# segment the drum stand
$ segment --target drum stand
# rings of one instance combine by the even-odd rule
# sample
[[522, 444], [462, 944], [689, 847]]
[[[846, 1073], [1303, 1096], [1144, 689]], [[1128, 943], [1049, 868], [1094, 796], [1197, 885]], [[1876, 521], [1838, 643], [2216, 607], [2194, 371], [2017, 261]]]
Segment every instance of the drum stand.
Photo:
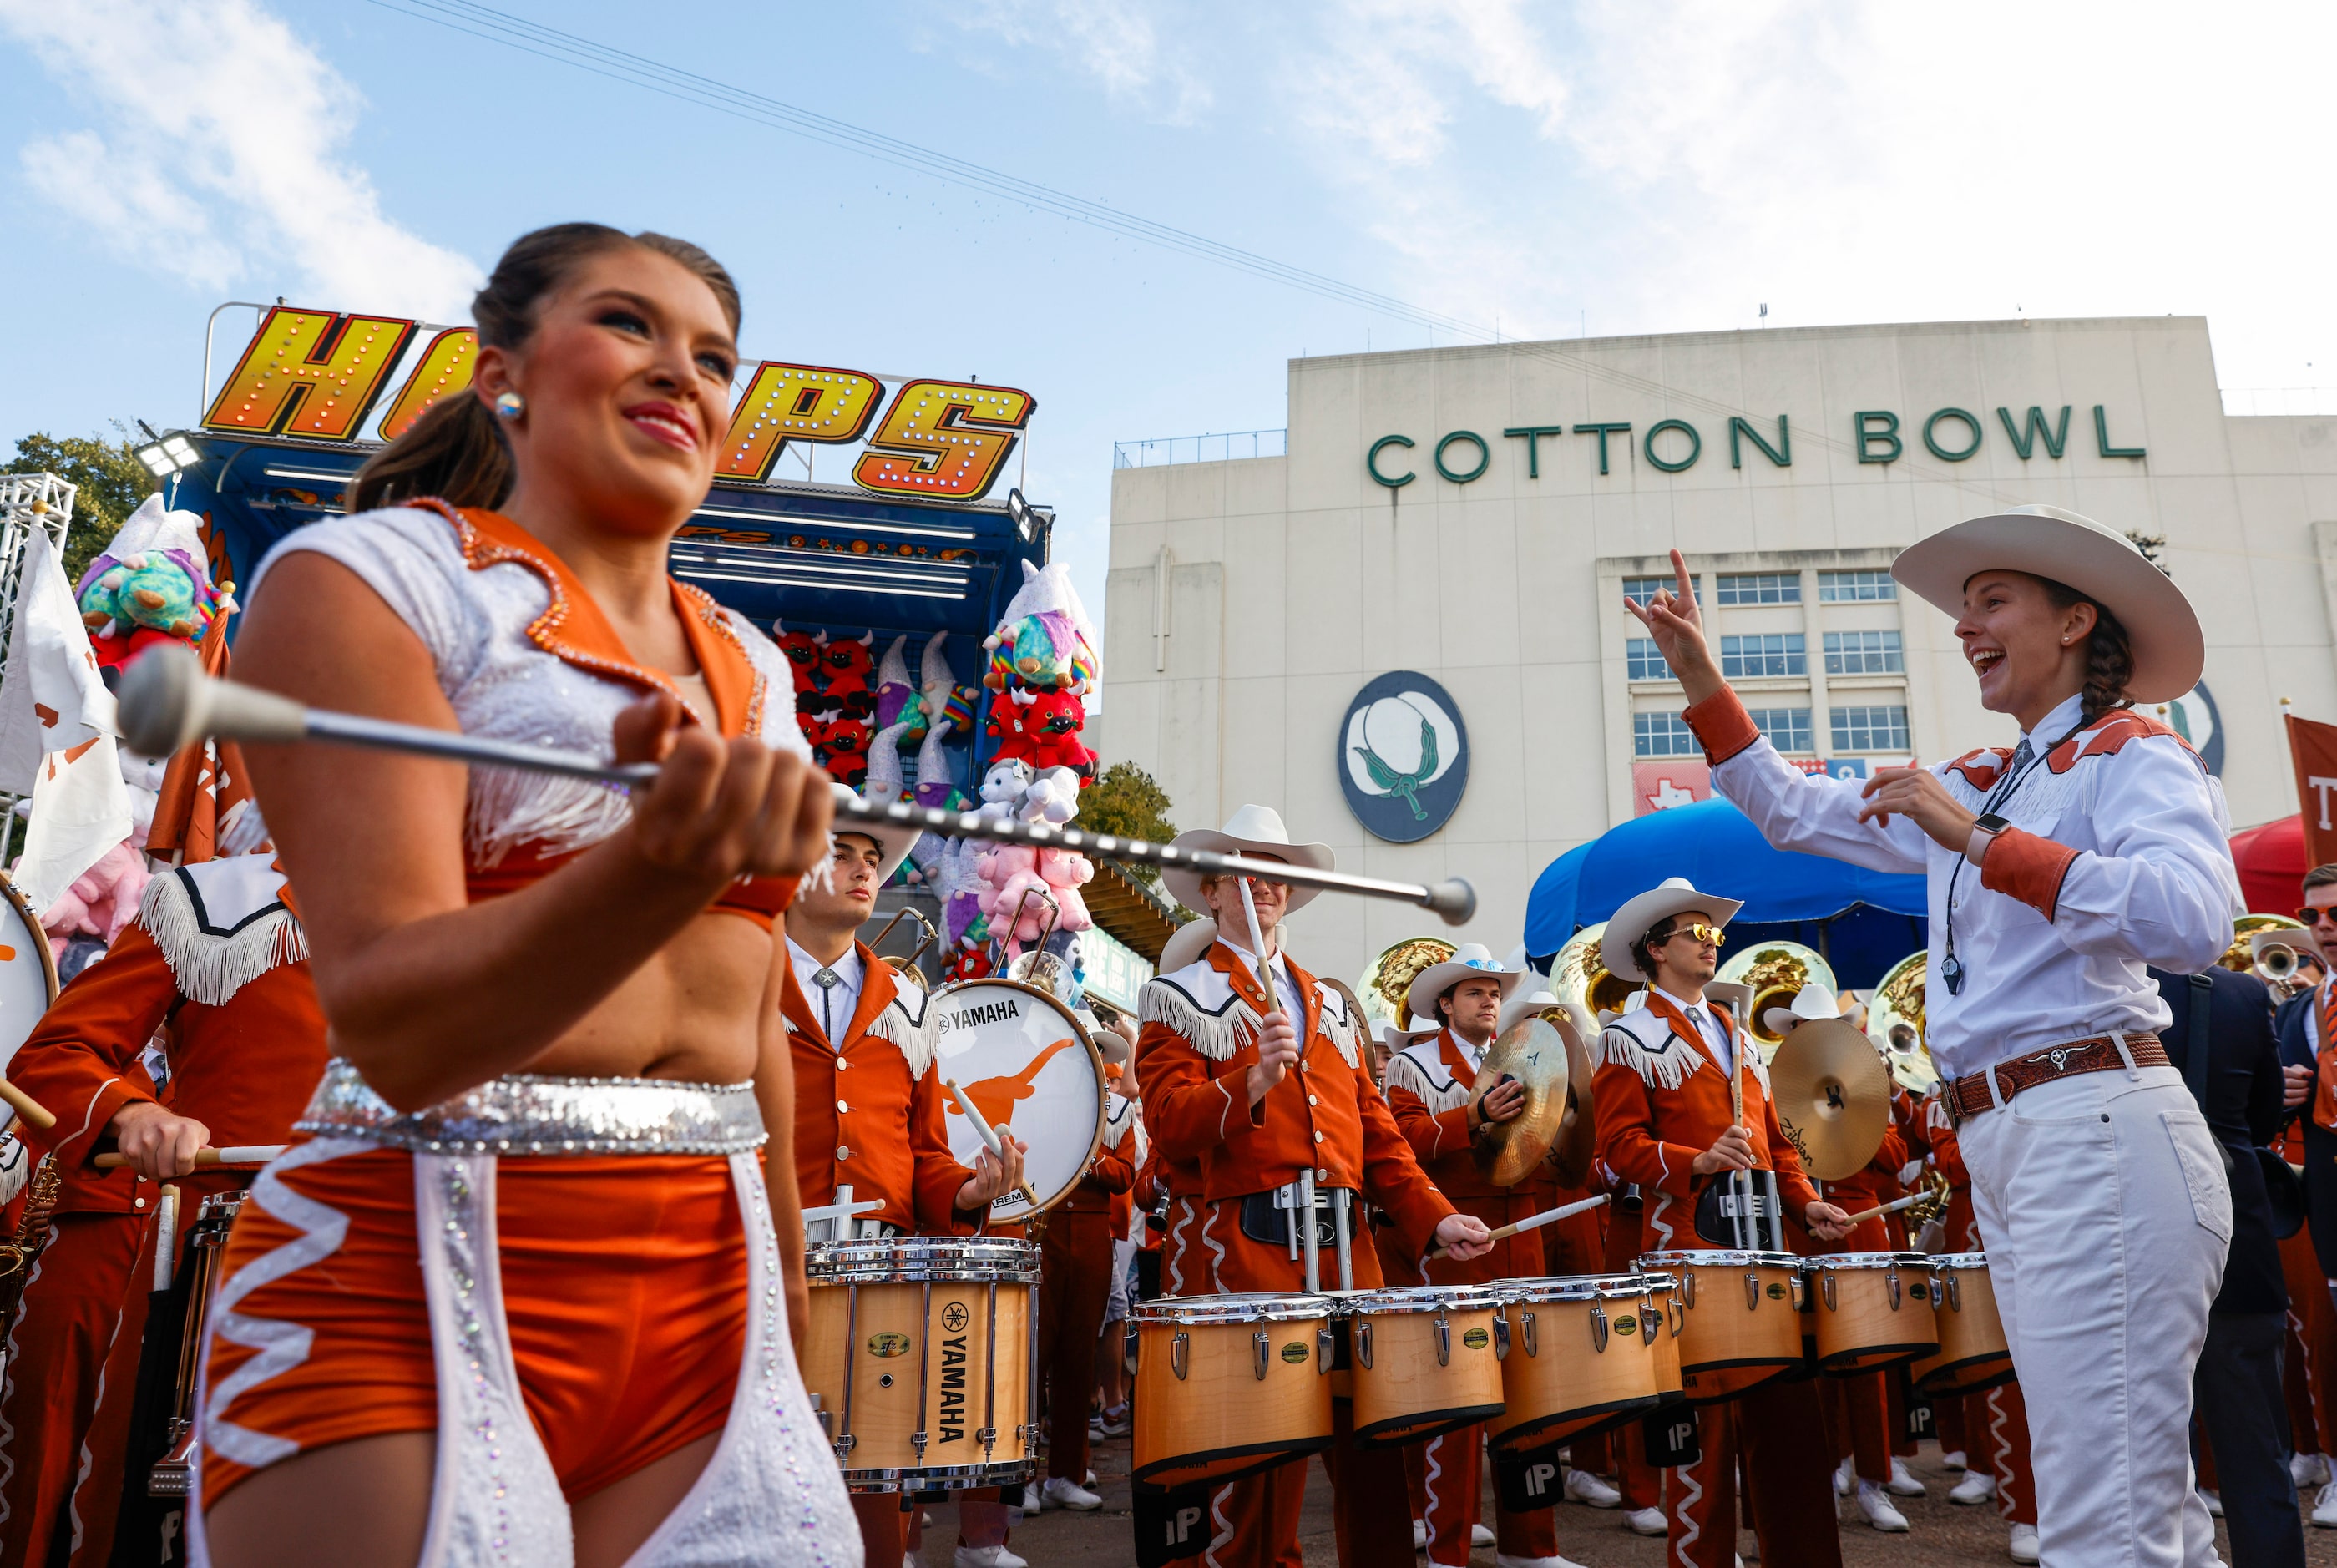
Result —
[[883, 1200], [874, 1200], [856, 1203], [853, 1199], [854, 1189], [849, 1185], [839, 1185], [836, 1191], [835, 1202], [830, 1206], [804, 1209], [801, 1212], [807, 1242], [850, 1240], [857, 1215], [884, 1209]]
[[1723, 1214], [1730, 1220], [1735, 1244], [1738, 1250], [1789, 1252], [1783, 1220], [1782, 1205], [1774, 1171], [1728, 1171], [1722, 1199]]
[[[1314, 1171], [1309, 1169], [1275, 1193], [1277, 1204], [1285, 1208], [1289, 1258], [1302, 1264], [1305, 1292], [1320, 1294], [1321, 1285], [1315, 1220], [1317, 1193]], [[1345, 1292], [1354, 1289], [1352, 1246], [1352, 1190], [1341, 1188], [1329, 1191], [1339, 1290]]]

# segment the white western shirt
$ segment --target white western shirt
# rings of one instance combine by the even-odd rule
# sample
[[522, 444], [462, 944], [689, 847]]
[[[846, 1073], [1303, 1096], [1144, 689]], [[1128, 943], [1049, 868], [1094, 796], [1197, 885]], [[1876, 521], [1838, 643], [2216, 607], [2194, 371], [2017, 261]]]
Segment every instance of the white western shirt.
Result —
[[[791, 968], [814, 1017], [818, 1019], [832, 1050], [840, 1044], [839, 1035], [849, 1029], [865, 978], [856, 943], [835, 965], [824, 965], [789, 937], [787, 942]], [[815, 978], [823, 967], [832, 969], [839, 980], [833, 987], [823, 988]]]
[[1714, 1014], [1709, 999], [1690, 1003], [1651, 985], [1650, 990], [1662, 995], [1685, 1014], [1697, 1021], [1706, 1051], [1725, 1075], [1735, 1072], [1734, 1049], [1726, 1032]]
[[[1927, 875], [1929, 925], [1925, 1040], [1942, 1073], [1958, 1077], [2023, 1053], [2102, 1032], [2156, 1032], [2172, 1020], [2145, 965], [2186, 974], [2206, 969], [2231, 943], [2234, 916], [2244, 911], [2228, 845], [2229, 823], [2221, 789], [2186, 743], [2143, 715], [2110, 715], [2076, 744], [2076, 757], [2041, 758], [1992, 809], [2016, 827], [2078, 852], [2043, 909], [1982, 885], [1982, 872], [1901, 814], [1885, 825], [1858, 819], [1864, 781], [1807, 775], [1785, 764], [1765, 736], [1713, 769], [1713, 787], [1745, 812], [1775, 847], [1831, 857], [1877, 871]], [[2010, 753], [1990, 748], [1931, 769], [1955, 799], [1977, 814], [2005, 774]], [[2081, 698], [2071, 696], [2022, 738], [2039, 754], [2081, 724]], [[1941, 980], [1952, 878], [1956, 953], [1966, 977], [1960, 995]]]

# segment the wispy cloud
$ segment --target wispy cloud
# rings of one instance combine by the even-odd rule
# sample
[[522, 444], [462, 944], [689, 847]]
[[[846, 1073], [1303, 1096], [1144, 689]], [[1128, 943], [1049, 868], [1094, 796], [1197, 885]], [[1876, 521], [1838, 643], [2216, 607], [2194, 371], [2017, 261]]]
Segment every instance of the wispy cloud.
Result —
[[1041, 48], [1097, 82], [1112, 98], [1139, 106], [1144, 113], [1169, 123], [1189, 123], [1211, 106], [1214, 93], [1188, 53], [1168, 43], [1184, 34], [1190, 19], [1173, 15], [1186, 8], [1163, 6], [1146, 0], [978, 0], [973, 5], [949, 12], [949, 17], [960, 29], [992, 34], [1014, 48]]
[[441, 320], [464, 318], [481, 270], [467, 258], [423, 239], [386, 216], [369, 176], [348, 162], [346, 148], [363, 105], [357, 92], [318, 53], [253, 0], [0, 0], [0, 24], [97, 115], [101, 126], [39, 136], [20, 151], [21, 166], [31, 187], [124, 257], [210, 292], [246, 283], [308, 294], [315, 304], [405, 311]]

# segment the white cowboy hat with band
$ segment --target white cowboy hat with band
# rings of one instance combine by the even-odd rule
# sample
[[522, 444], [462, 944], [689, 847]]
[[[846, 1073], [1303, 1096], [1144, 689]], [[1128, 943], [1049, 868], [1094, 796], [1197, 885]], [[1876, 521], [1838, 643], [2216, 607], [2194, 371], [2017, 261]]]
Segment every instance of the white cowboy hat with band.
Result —
[[1524, 971], [1505, 967], [1481, 944], [1459, 945], [1451, 959], [1425, 967], [1412, 982], [1406, 995], [1407, 1009], [1417, 1018], [1427, 1019], [1436, 1016], [1435, 1000], [1446, 991], [1462, 981], [1474, 978], [1496, 980], [1504, 999], [1512, 995], [1525, 977]]
[[1522, 1019], [1560, 1005], [1559, 999], [1543, 985], [1530, 991], [1520, 991], [1503, 1004], [1497, 1024], [1497, 1033], [1503, 1034]]
[[2199, 619], [2184, 593], [2122, 534], [2078, 514], [2051, 506], [2029, 505], [1958, 523], [1902, 551], [1891, 566], [1896, 581], [1952, 618], [1961, 616], [1964, 586], [1973, 575], [1991, 570], [2016, 571], [2058, 582], [2095, 601], [2117, 619], [2127, 633], [2134, 665], [2127, 694], [2138, 702], [2168, 702], [2195, 688], [2205, 668], [2205, 640]]
[[1214, 921], [1205, 916], [1181, 926], [1169, 936], [1158, 960], [1157, 974], [1166, 975], [1188, 967], [1206, 956], [1217, 939], [1217, 928]]
[[1675, 877], [1626, 902], [1609, 921], [1599, 944], [1601, 960], [1611, 974], [1628, 981], [1650, 982], [1652, 977], [1642, 971], [1631, 946], [1658, 922], [1677, 915], [1694, 912], [1706, 916], [1716, 927], [1725, 927], [1743, 906], [1743, 902], [1697, 891], [1687, 878]]
[[[1335, 869], [1335, 856], [1328, 845], [1321, 843], [1293, 843], [1279, 814], [1268, 807], [1245, 803], [1230, 817], [1222, 829], [1194, 829], [1178, 834], [1171, 842], [1172, 848], [1230, 854], [1269, 857], [1292, 865], [1320, 870]], [[1162, 867], [1161, 877], [1168, 891], [1186, 907], [1198, 910], [1206, 907], [1200, 893], [1201, 874], [1188, 867]], [[1293, 912], [1312, 901], [1321, 889], [1291, 885], [1286, 909]]]
[[1442, 1025], [1433, 1020], [1413, 1015], [1408, 1028], [1401, 1026], [1392, 1020], [1381, 1024], [1381, 1044], [1391, 1053], [1400, 1052], [1412, 1044], [1434, 1037], [1442, 1032]]
[[1790, 1008], [1770, 1006], [1763, 1012], [1762, 1022], [1770, 1032], [1782, 1036], [1787, 1034], [1800, 1022], [1852, 1017], [1852, 1010], [1843, 1009], [1838, 995], [1821, 985], [1812, 983], [1804, 985], [1794, 996]]

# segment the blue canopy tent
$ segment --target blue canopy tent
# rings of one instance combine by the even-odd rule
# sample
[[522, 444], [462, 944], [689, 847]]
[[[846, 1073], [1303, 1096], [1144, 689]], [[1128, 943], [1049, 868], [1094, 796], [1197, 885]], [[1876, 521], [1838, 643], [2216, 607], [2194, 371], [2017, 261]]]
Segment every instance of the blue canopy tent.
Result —
[[1920, 875], [1878, 873], [1823, 857], [1774, 849], [1744, 814], [1726, 800], [1713, 799], [1637, 818], [1560, 857], [1544, 870], [1530, 894], [1523, 941], [1533, 964], [1541, 968], [1581, 927], [1607, 919], [1628, 898], [1675, 875], [1745, 904], [1728, 931], [1732, 947], [1765, 940], [1794, 940], [1820, 951], [1845, 987], [1862, 988], [1877, 985], [1890, 965], [1925, 945], [1927, 934], [1925, 878]]

